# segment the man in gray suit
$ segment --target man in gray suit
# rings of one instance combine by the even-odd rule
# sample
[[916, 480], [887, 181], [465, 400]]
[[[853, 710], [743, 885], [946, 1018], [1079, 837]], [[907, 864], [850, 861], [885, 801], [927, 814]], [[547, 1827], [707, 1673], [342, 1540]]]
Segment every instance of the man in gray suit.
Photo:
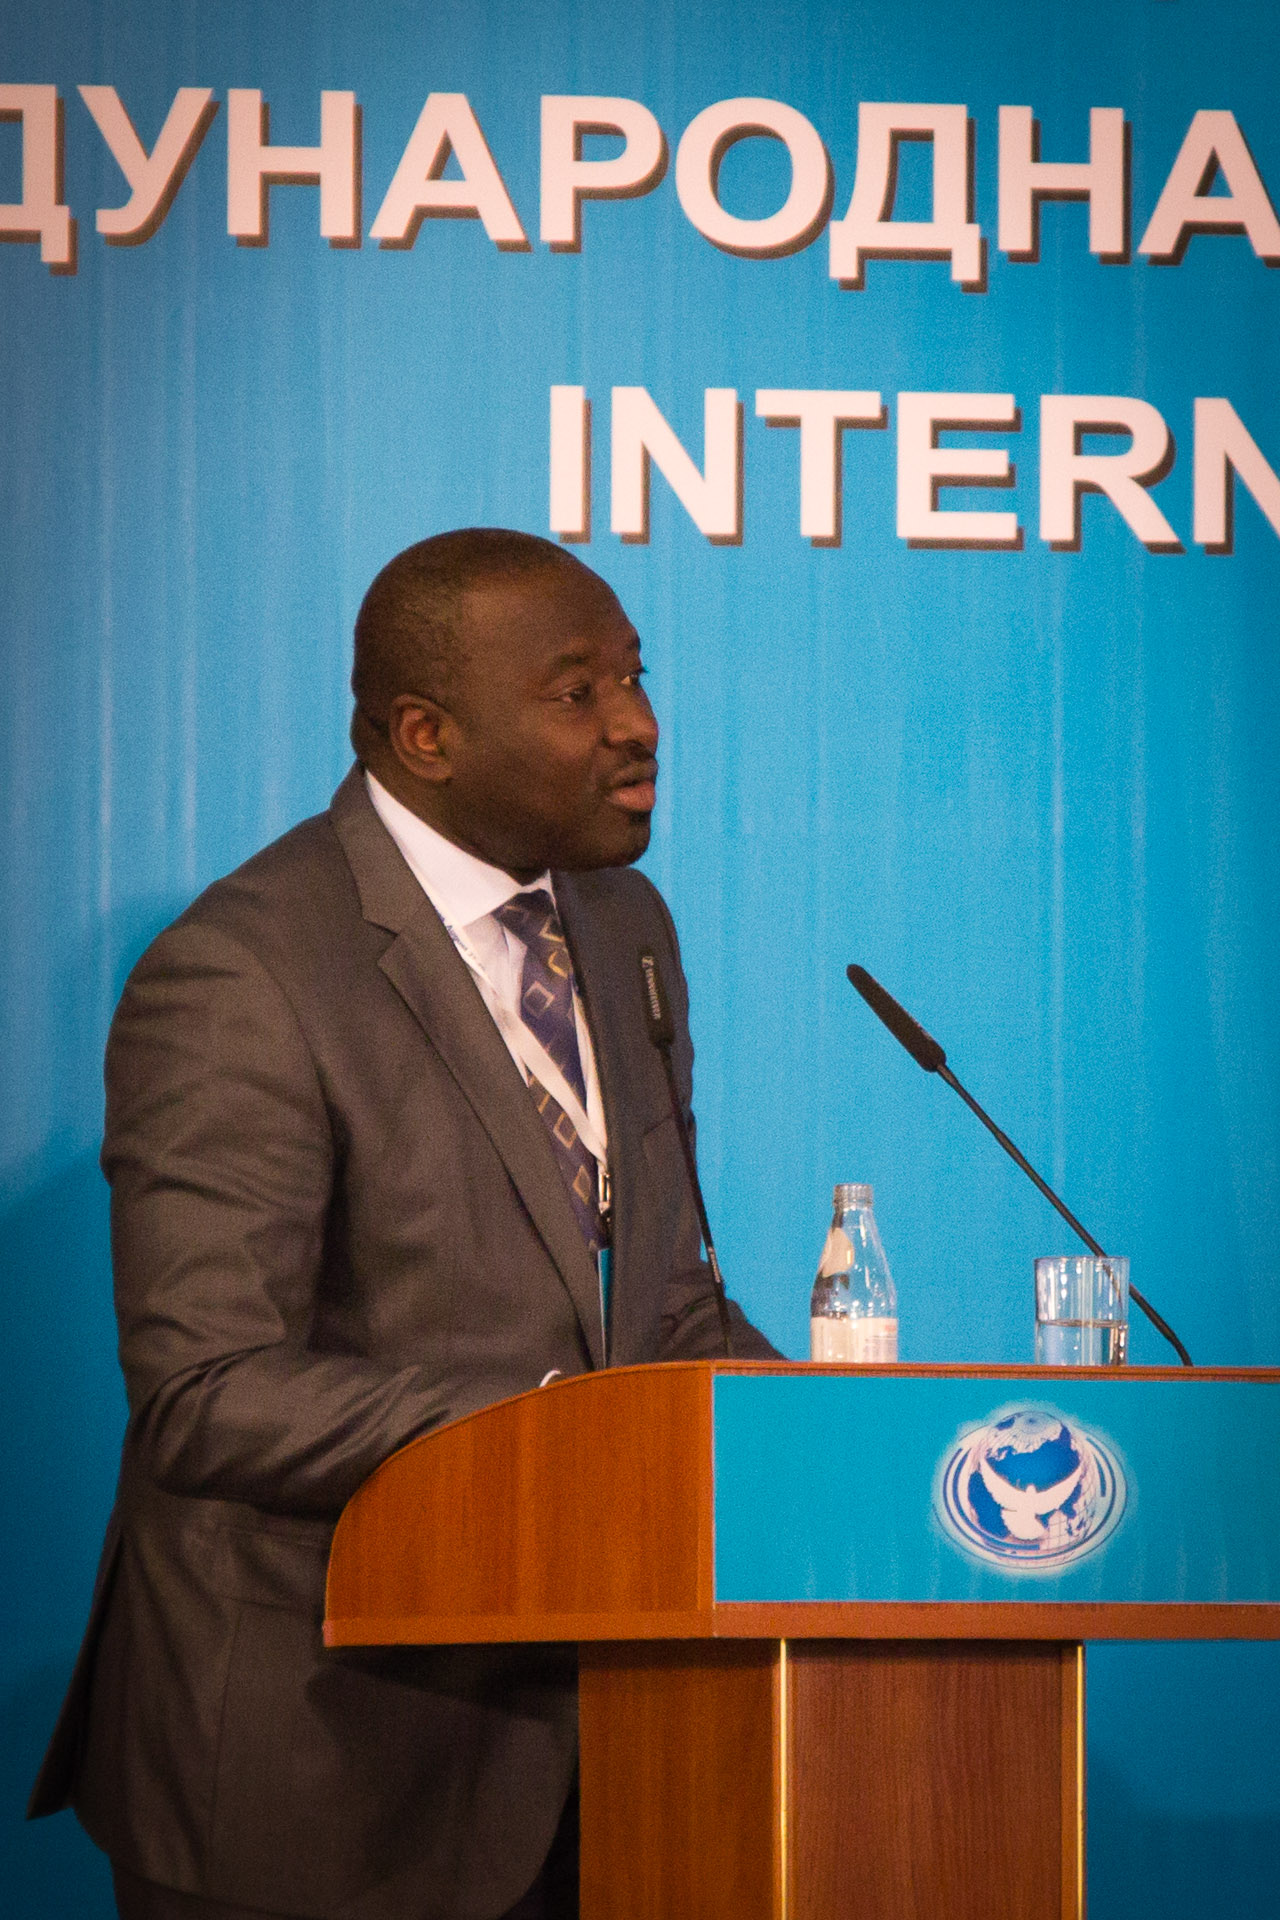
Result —
[[[111, 1860], [125, 1920], [250, 1920], [265, 1913], [331, 1920], [562, 1920], [576, 1912], [574, 1648], [323, 1651], [320, 1633], [327, 1548], [339, 1510], [382, 1459], [420, 1432], [562, 1373], [719, 1352], [718, 1325], [662, 1071], [643, 1023], [638, 951], [658, 955], [675, 1004], [677, 1075], [687, 1106], [692, 1072], [685, 986], [668, 910], [632, 864], [649, 843], [658, 729], [642, 687], [638, 638], [608, 586], [562, 549], [527, 535], [473, 529], [424, 541], [393, 560], [370, 588], [356, 625], [354, 767], [330, 805], [210, 889], [153, 944], [127, 983], [108, 1045], [106, 1135], [120, 1347], [131, 1407], [118, 1494], [85, 1645], [31, 1805], [36, 1814], [70, 1803]], [[734, 1308], [737, 1352], [773, 1352]]]

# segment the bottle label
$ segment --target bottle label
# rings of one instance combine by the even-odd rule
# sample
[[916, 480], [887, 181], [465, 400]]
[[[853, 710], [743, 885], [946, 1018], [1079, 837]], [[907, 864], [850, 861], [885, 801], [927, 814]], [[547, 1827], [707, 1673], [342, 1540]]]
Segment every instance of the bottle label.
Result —
[[896, 1318], [880, 1317], [819, 1317], [811, 1318], [811, 1360], [818, 1362], [834, 1362], [860, 1364], [895, 1363], [898, 1357], [898, 1322]]

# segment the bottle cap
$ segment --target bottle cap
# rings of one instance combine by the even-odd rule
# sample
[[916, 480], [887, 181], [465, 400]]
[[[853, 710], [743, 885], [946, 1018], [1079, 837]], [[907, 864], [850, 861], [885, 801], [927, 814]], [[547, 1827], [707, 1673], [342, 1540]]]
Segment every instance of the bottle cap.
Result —
[[834, 1190], [834, 1205], [837, 1211], [860, 1206], [869, 1208], [873, 1207], [873, 1187], [868, 1184], [846, 1183], [837, 1183]]

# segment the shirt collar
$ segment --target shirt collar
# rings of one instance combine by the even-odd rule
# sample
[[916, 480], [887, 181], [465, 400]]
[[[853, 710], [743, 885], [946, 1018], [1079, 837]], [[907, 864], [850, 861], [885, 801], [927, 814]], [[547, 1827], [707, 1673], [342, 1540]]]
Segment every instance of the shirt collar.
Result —
[[366, 769], [365, 778], [371, 803], [422, 888], [448, 927], [460, 930], [491, 914], [518, 894], [539, 886], [554, 894], [549, 872], [525, 884], [458, 846], [402, 804]]

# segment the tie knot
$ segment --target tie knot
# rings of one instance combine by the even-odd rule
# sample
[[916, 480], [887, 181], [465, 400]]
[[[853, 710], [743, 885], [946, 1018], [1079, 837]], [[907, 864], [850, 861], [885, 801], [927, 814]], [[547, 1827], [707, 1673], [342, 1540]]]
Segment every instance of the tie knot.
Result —
[[537, 889], [515, 896], [496, 910], [495, 917], [542, 958], [551, 947], [563, 948], [565, 944], [564, 933], [551, 895], [546, 889]]

